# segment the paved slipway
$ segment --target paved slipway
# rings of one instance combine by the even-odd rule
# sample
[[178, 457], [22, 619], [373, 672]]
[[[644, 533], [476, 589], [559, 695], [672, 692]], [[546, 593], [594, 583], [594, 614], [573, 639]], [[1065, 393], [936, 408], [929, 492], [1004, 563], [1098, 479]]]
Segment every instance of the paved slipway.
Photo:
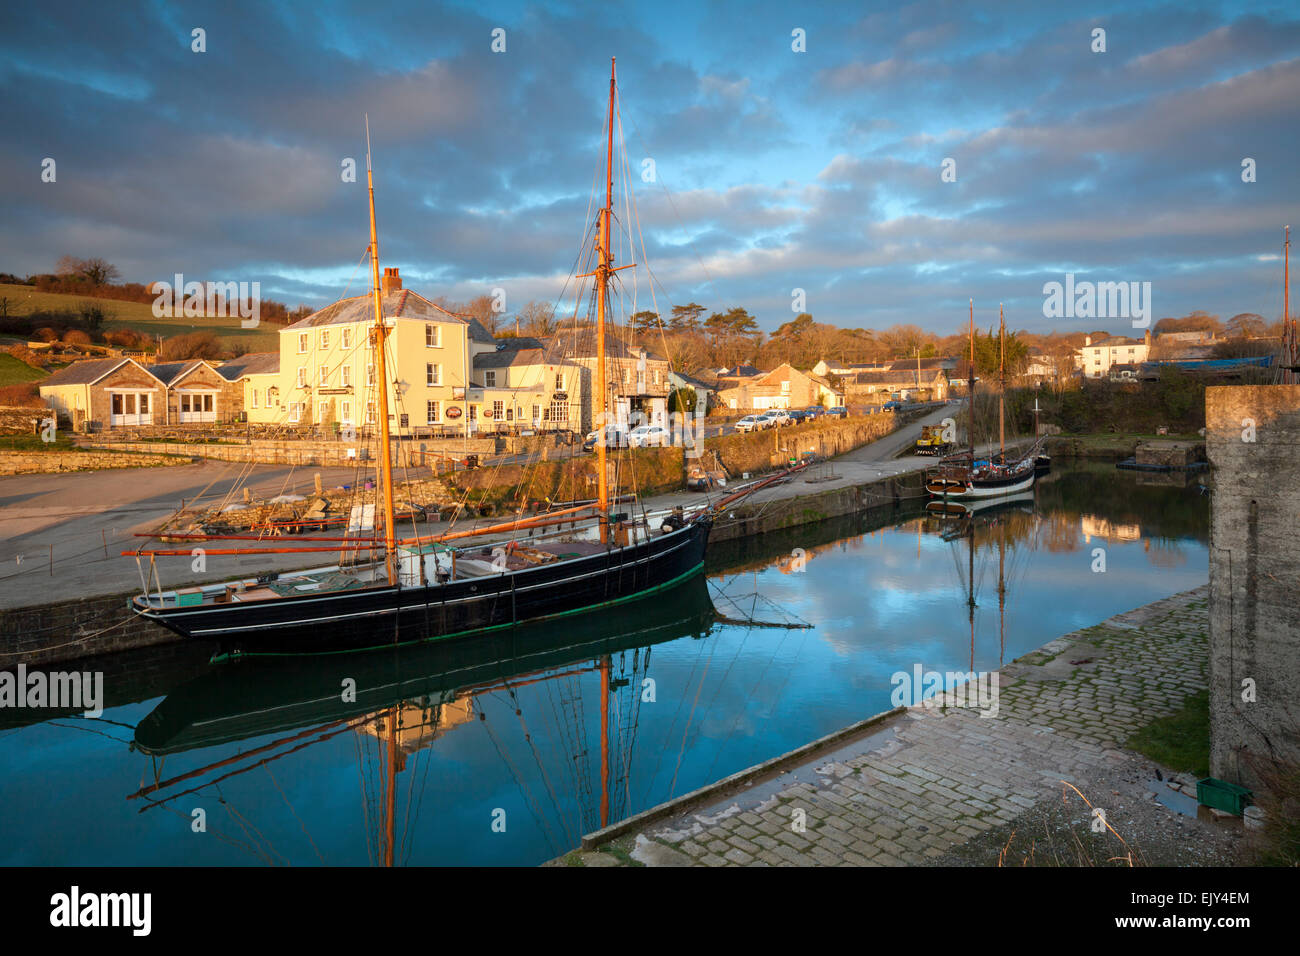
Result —
[[[1078, 863], [1074, 833], [1081, 833], [1095, 863], [1133, 852], [1137, 863], [1195, 864], [1232, 862], [1241, 841], [1238, 831], [1167, 808], [1170, 802], [1195, 812], [1194, 801], [1165, 793], [1152, 762], [1122, 747], [1133, 732], [1180, 707], [1187, 696], [1206, 688], [1208, 663], [1208, 585], [1170, 597], [1058, 639], [1004, 667], [1000, 673], [997, 717], [983, 718], [971, 707], [923, 705], [900, 709], [790, 759], [780, 758], [760, 771], [737, 774], [730, 788], [708, 788], [646, 813], [630, 831], [588, 835], [583, 848], [547, 865], [867, 865], [993, 864], [1017, 827], [1022, 828], [1022, 840], [1003, 863]], [[1073, 783], [1093, 806], [1102, 808], [1118, 835], [1090, 836], [1092, 810], [1064, 784]], [[1024, 835], [1032, 826], [1034, 850], [1024, 852]], [[806, 821], [801, 833], [794, 824], [799, 810]], [[1055, 814], [1059, 832], [1049, 832]]]

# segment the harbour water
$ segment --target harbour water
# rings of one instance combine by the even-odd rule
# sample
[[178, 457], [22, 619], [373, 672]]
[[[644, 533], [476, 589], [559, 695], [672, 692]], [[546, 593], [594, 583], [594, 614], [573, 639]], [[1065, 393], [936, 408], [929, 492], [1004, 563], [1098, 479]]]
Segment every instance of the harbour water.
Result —
[[990, 670], [1059, 636], [1206, 581], [1209, 500], [1197, 479], [1118, 472], [1108, 464], [1059, 467], [1026, 498], [981, 511], [965, 523], [925, 516], [918, 499], [881, 527], [850, 518], [714, 547], [705, 577], [617, 610], [455, 643], [302, 662], [173, 663], [148, 684], [147, 698], [108, 707], [99, 719], [0, 711], [0, 861], [6, 865], [367, 864], [382, 862], [390, 828], [395, 864], [535, 865], [577, 846], [582, 834], [775, 756], [891, 706], [892, 676], [901, 672]]

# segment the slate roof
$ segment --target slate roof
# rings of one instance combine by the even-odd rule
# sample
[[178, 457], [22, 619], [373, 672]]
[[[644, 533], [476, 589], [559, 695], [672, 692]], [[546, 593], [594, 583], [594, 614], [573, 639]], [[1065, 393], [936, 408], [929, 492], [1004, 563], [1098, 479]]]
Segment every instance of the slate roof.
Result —
[[[406, 318], [417, 320], [459, 323], [468, 326], [471, 340], [487, 344], [496, 342], [490, 333], [477, 319], [448, 311], [408, 288], [390, 291], [382, 296], [382, 306], [385, 317]], [[373, 321], [373, 298], [368, 294], [342, 299], [286, 327], [282, 331], [291, 332], [337, 324]]]
[[508, 349], [476, 355], [472, 363], [476, 369], [491, 369], [538, 364], [544, 364], [545, 358], [543, 350], [539, 348], [526, 348], [522, 349]]
[[41, 387], [85, 384], [92, 383], [114, 371], [120, 366], [132, 360], [122, 357], [115, 358], [77, 361], [66, 367], [57, 371], [39, 383]]
[[1089, 345], [1082, 346], [1083, 350], [1087, 348], [1133, 346], [1144, 344], [1145, 340], [1120, 336], [1109, 336], [1100, 340], [1095, 340]]
[[225, 363], [216, 369], [219, 375], [232, 382], [251, 374], [273, 374], [278, 373], [280, 356], [279, 352], [263, 352], [261, 353], [249, 353]]
[[[552, 364], [579, 359], [594, 359], [596, 355], [596, 337], [594, 331], [584, 329], [577, 333], [569, 332], [554, 335], [544, 341], [547, 361]], [[628, 344], [616, 336], [607, 335], [605, 342], [606, 359], [638, 359], [634, 351], [644, 351], [648, 361], [668, 361], [661, 356], [648, 349], [642, 350]]]
[[[850, 380], [859, 385], [884, 384], [916, 384], [917, 378], [915, 366], [909, 370], [904, 367], [894, 371], [879, 371], [859, 372], [852, 376]], [[931, 383], [942, 373], [942, 369], [933, 369], [927, 370], [923, 368], [921, 376], [921, 384]]]
[[177, 362], [156, 364], [148, 367], [148, 371], [166, 385], [171, 385], [187, 371], [200, 364], [205, 364], [202, 360], [196, 359]]

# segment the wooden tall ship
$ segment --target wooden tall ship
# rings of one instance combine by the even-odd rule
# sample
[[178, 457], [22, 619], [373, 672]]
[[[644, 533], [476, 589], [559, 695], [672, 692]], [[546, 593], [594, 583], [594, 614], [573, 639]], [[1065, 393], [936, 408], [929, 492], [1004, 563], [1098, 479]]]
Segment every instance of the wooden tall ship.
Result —
[[1000, 374], [1002, 389], [999, 394], [999, 452], [997, 456], [980, 459], [975, 452], [975, 392], [976, 388], [975, 341], [972, 299], [970, 310], [970, 367], [968, 385], [968, 447], [966, 451], [944, 457], [937, 468], [926, 475], [925, 486], [930, 495], [948, 501], [966, 502], [973, 500], [999, 498], [1018, 494], [1032, 488], [1039, 469], [1040, 442], [1036, 441], [1029, 449], [1016, 456], [1007, 456], [1005, 422], [1005, 320], [1000, 316]]
[[[218, 641], [227, 655], [309, 654], [473, 635], [532, 621], [600, 610], [674, 587], [701, 572], [715, 508], [658, 517], [611, 512], [605, 443], [596, 443], [598, 494], [594, 502], [473, 530], [397, 539], [387, 388], [378, 390], [378, 489], [373, 540], [334, 537], [298, 538], [338, 543], [328, 550], [349, 549], [355, 560], [308, 571], [262, 575], [181, 591], [146, 588], [134, 601], [135, 611], [186, 637]], [[594, 281], [597, 352], [594, 387], [596, 422], [605, 421], [608, 413], [605, 341], [610, 279], [615, 269], [611, 247], [613, 201], [616, 74], [611, 60], [603, 206], [595, 231]], [[373, 175], [367, 143], [370, 244], [374, 322], [371, 332], [378, 382], [386, 384], [386, 326], [381, 290]], [[190, 551], [138, 550], [124, 553], [147, 558]], [[190, 539], [211, 540], [220, 536], [191, 534]], [[258, 550], [247, 548], [223, 553], [250, 554]]]

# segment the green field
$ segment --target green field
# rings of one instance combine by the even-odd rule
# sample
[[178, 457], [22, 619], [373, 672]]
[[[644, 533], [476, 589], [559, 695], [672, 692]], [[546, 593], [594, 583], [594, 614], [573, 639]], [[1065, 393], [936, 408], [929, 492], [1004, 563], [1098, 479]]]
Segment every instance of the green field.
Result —
[[242, 343], [251, 351], [275, 351], [278, 347], [278, 329], [283, 327], [264, 322], [256, 329], [242, 329], [239, 317], [158, 318], [153, 315], [152, 304], [68, 294], [44, 293], [29, 286], [0, 283], [0, 297], [8, 300], [9, 315], [21, 315], [36, 311], [67, 310], [76, 311], [78, 304], [84, 301], [92, 301], [101, 306], [112, 318], [104, 324], [104, 331], [125, 328], [167, 337], [198, 331], [211, 331], [226, 344]]
[[43, 370], [29, 366], [10, 355], [0, 352], [0, 386], [19, 384], [38, 380], [45, 377], [49, 374]]

